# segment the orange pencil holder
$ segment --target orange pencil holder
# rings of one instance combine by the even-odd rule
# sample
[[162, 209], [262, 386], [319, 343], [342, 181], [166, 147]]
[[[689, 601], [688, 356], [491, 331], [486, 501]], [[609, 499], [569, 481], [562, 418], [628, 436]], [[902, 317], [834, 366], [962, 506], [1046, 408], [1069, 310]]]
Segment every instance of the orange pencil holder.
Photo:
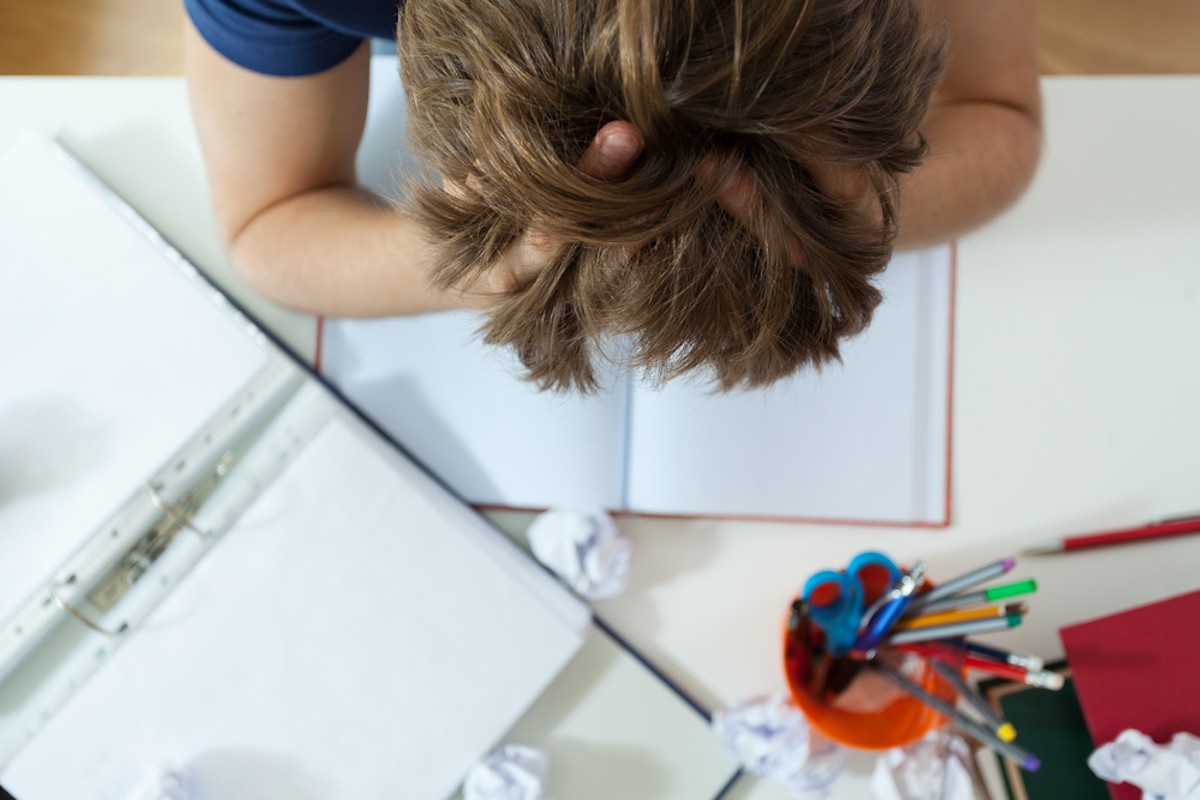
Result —
[[[834, 659], [823, 662], [813, 654], [823, 648], [824, 632], [804, 616], [793, 630], [786, 621], [784, 628], [784, 669], [792, 697], [813, 728], [830, 740], [849, 747], [866, 750], [883, 750], [915, 743], [929, 732], [947, 724], [948, 719], [900, 690], [879, 674], [867, 669], [864, 662], [847, 659]], [[896, 654], [903, 660], [903, 672], [916, 684], [953, 705], [959, 700], [957, 690], [936, 672], [924, 658]], [[841, 691], [829, 691], [830, 684]], [[889, 657], [885, 652], [877, 657]]]

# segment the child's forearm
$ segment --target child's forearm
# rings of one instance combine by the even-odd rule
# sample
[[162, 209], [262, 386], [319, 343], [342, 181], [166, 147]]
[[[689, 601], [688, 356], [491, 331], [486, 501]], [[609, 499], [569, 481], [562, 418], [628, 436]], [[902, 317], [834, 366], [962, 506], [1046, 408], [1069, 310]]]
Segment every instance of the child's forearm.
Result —
[[411, 314], [469, 306], [471, 298], [461, 290], [438, 292], [427, 283], [431, 260], [418, 229], [380, 199], [357, 187], [335, 186], [310, 191], [285, 199], [255, 216], [229, 244], [230, 255], [236, 269], [249, 286], [275, 302], [301, 311], [338, 316], [371, 317]]
[[1040, 118], [1036, 111], [989, 101], [960, 101], [940, 104], [931, 110], [924, 130], [932, 149], [925, 163], [902, 183], [901, 228], [897, 243], [898, 249], [911, 250], [950, 240], [977, 228], [1012, 205], [1030, 183], [1038, 162], [1042, 137]]

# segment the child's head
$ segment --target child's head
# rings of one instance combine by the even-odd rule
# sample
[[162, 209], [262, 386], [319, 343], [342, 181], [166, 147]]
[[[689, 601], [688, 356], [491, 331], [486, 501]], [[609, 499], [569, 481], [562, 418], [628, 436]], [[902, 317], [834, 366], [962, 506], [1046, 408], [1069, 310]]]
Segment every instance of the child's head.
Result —
[[[414, 189], [408, 208], [432, 231], [440, 260], [433, 279], [444, 288], [480, 275], [528, 227], [570, 243], [549, 268], [505, 298], [485, 326], [487, 341], [514, 346], [535, 381], [548, 388], [592, 387], [597, 342], [614, 333], [631, 337], [633, 365], [665, 378], [696, 368], [710, 368], [723, 387], [764, 384], [838, 356], [838, 340], [864, 328], [880, 298], [870, 279], [885, 267], [896, 234], [897, 176], [916, 167], [927, 148], [917, 132], [943, 68], [944, 36], [928, 22], [921, 0], [407, 0], [399, 28], [401, 66], [408, 97], [410, 138], [419, 160], [463, 191], [448, 193], [429, 180]], [[575, 166], [602, 124], [619, 119], [631, 121], [645, 140], [645, 152], [625, 177], [611, 182], [588, 177]], [[875, 212], [820, 188], [830, 167], [861, 175]], [[733, 217], [716, 197], [730, 175], [754, 181], [753, 203]]]

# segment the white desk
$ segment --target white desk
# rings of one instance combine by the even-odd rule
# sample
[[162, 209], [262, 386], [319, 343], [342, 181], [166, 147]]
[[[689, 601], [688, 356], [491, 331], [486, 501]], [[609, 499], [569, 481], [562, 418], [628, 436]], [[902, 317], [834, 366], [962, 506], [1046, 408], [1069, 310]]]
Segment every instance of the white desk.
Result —
[[[620, 527], [635, 541], [631, 586], [621, 598], [596, 605], [601, 614], [703, 703], [714, 707], [782, 688], [780, 636], [784, 611], [802, 579], [819, 567], [841, 565], [861, 549], [880, 548], [905, 561], [925, 558], [933, 575], [952, 575], [1019, 550], [1024, 544], [1057, 535], [1117, 527], [1200, 508], [1200, 193], [1200, 158], [1193, 152], [1200, 124], [1200, 78], [1052, 78], [1046, 80], [1047, 146], [1042, 170], [1027, 196], [1002, 219], [959, 244], [954, 408], [953, 525], [944, 531], [658, 519], [623, 520]], [[223, 274], [180, 83], [173, 79], [2, 79], [0, 83], [0, 148], [25, 126], [40, 125], [59, 137], [204, 268]], [[1054, 657], [1062, 654], [1055, 632], [1059, 625], [1200, 587], [1199, 536], [1021, 562], [1015, 575], [1036, 575], [1041, 585], [1027, 624], [995, 641]], [[874, 756], [854, 757], [834, 797], [863, 797]], [[309, 321], [256, 308], [256, 312], [298, 345], [312, 341]], [[781, 790], [747, 778], [729, 796], [759, 800], [786, 796]], [[509, 530], [520, 530], [529, 516], [511, 513], [496, 517]], [[144, 179], [155, 172], [172, 176], [169, 185]], [[681, 796], [659, 782], [655, 796]]]

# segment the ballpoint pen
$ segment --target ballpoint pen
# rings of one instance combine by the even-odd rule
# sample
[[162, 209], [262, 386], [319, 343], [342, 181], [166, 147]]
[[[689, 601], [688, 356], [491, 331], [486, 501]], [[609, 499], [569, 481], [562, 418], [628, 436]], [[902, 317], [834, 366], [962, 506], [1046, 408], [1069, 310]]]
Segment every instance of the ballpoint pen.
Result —
[[1002, 630], [1020, 625], [1022, 620], [1021, 615], [1009, 615], [1008, 617], [979, 620], [901, 631], [892, 632], [886, 639], [887, 643], [894, 645], [955, 637]]
[[913, 600], [911, 608], [915, 609], [942, 598], [957, 594], [964, 589], [1008, 572], [1015, 566], [1015, 559], [1007, 558], [937, 586]]
[[925, 562], [918, 562], [907, 574], [903, 575], [891, 589], [880, 599], [874, 612], [864, 616], [863, 629], [855, 642], [853, 650], [868, 659], [873, 657], [876, 650], [904, 614], [918, 589], [924, 584]]
[[1033, 578], [974, 592], [954, 595], [922, 604], [916, 608], [910, 608], [905, 616], [910, 617], [948, 610], [985, 604], [1037, 591], [1037, 583]]

